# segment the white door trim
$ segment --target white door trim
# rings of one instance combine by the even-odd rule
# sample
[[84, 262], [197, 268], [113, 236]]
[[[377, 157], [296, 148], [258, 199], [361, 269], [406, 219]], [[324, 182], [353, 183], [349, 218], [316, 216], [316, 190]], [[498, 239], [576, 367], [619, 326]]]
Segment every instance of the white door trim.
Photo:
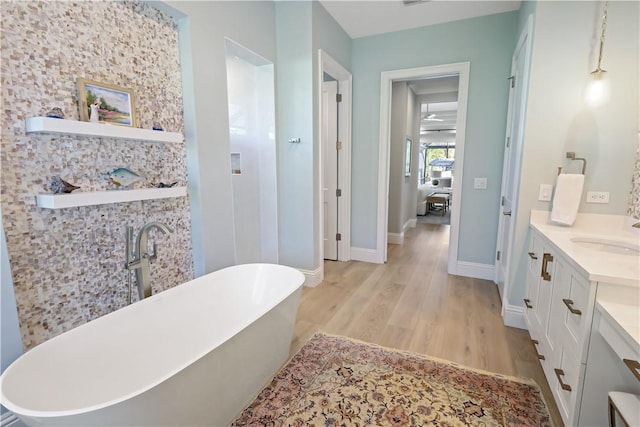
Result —
[[319, 177], [318, 182], [318, 202], [319, 227], [317, 239], [318, 245], [318, 256], [317, 263], [321, 269], [321, 278], [324, 278], [324, 247], [323, 243], [324, 237], [323, 226], [324, 222], [323, 209], [323, 191], [324, 163], [321, 145], [322, 137], [322, 102], [323, 76], [325, 72], [335, 78], [338, 82], [338, 91], [342, 96], [342, 101], [339, 110], [339, 129], [338, 138], [342, 143], [341, 154], [338, 169], [338, 175], [339, 185], [342, 192], [338, 210], [338, 218], [339, 228], [342, 238], [338, 243], [338, 261], [347, 261], [351, 259], [351, 231], [351, 139], [352, 117], [352, 77], [351, 73], [324, 51], [319, 48], [318, 55], [317, 86], [318, 90], [317, 97], [317, 115], [319, 134], [317, 153]]
[[453, 173], [454, 185], [453, 198], [451, 212], [451, 222], [448, 261], [448, 273], [456, 274], [458, 266], [458, 250], [459, 228], [463, 173], [466, 124], [470, 62], [463, 62], [384, 72], [381, 73], [380, 111], [380, 140], [379, 145], [377, 230], [376, 261], [383, 264], [387, 258], [388, 193], [389, 167], [391, 96], [392, 81], [406, 81], [427, 76], [433, 77], [459, 74], [458, 111], [456, 141], [456, 166]]
[[[520, 99], [520, 104], [519, 119], [520, 125], [517, 135], [513, 135], [511, 150], [516, 150], [514, 169], [512, 176], [519, 183], [521, 178], [522, 156], [524, 141], [527, 99], [530, 75], [532, 48], [533, 26], [533, 16], [529, 15], [526, 26], [519, 38], [518, 42], [514, 51], [514, 58], [519, 49], [523, 48], [523, 42], [525, 51], [524, 56], [524, 68], [522, 78], [522, 95]], [[509, 241], [508, 246], [511, 252], [508, 256], [509, 264], [505, 273], [502, 303], [502, 314], [503, 318], [506, 322], [509, 315], [514, 313], [509, 302], [510, 289], [512, 284], [511, 275], [514, 260], [513, 245], [518, 214], [517, 210], [519, 195], [519, 185], [515, 185], [514, 195], [512, 201], [512, 214], [508, 234]], [[501, 239], [501, 228], [499, 223], [497, 239], [497, 246], [499, 247]], [[494, 281], [497, 283], [498, 268], [496, 264]]]

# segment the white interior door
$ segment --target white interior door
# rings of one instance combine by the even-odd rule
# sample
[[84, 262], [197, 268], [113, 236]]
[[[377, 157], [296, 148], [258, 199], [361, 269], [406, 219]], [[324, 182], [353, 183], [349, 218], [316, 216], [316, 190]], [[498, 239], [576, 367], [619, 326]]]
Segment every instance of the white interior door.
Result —
[[511, 86], [509, 104], [503, 168], [500, 215], [497, 240], [497, 250], [495, 268], [496, 281], [501, 299], [504, 299], [505, 288], [508, 288], [509, 272], [509, 265], [512, 254], [511, 245], [513, 241], [514, 228], [512, 223], [516, 214], [515, 210], [517, 205], [518, 187], [523, 134], [524, 110], [523, 98], [525, 93], [526, 75], [530, 45], [529, 40], [529, 32], [525, 30], [518, 43], [512, 59], [512, 72], [508, 82]]
[[337, 196], [338, 182], [338, 152], [337, 148], [338, 134], [338, 104], [337, 100], [338, 86], [338, 81], [328, 81], [323, 83], [323, 100], [322, 141], [324, 165], [323, 181], [324, 237], [324, 259], [338, 260], [338, 204], [339, 200]]

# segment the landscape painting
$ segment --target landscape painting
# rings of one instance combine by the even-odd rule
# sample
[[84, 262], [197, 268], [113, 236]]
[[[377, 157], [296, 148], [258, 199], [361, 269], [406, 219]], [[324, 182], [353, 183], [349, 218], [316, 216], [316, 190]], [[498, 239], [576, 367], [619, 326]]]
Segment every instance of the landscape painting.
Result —
[[78, 79], [78, 86], [80, 105], [80, 120], [127, 126], [135, 126], [134, 98], [132, 90], [109, 84], [101, 83], [83, 79]]

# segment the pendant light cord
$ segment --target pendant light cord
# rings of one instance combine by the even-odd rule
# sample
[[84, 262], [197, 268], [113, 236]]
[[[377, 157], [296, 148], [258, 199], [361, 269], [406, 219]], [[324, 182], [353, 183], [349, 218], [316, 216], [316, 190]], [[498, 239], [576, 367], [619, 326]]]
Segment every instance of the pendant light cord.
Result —
[[608, 18], [608, 8], [609, 0], [605, 1], [603, 16], [602, 17], [602, 23], [600, 41], [599, 53], [597, 69], [591, 73], [594, 74], [594, 73], [607, 72], [604, 70], [602, 70], [601, 65], [603, 53], [603, 49]]

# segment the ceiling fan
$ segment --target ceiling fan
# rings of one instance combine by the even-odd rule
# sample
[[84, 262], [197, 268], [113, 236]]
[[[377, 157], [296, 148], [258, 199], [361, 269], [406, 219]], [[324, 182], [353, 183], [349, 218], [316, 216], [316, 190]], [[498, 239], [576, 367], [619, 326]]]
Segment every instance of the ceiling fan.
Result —
[[434, 113], [428, 114], [428, 112], [426, 118], [423, 119], [426, 121], [436, 121], [440, 122], [444, 120], [442, 119], [436, 118], [436, 114]]

